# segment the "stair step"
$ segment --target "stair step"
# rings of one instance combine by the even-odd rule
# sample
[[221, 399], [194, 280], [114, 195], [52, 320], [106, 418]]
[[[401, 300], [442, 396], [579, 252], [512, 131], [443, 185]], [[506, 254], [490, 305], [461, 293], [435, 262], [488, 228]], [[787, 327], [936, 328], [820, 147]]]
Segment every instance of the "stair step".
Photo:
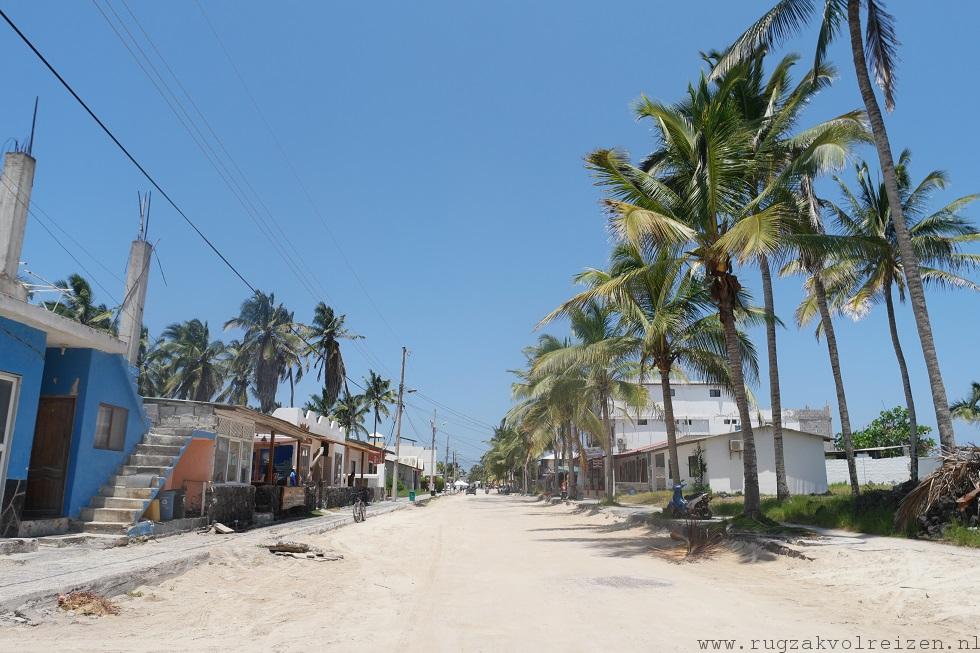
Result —
[[119, 476], [141, 475], [149, 475], [161, 477], [169, 473], [172, 468], [170, 466], [128, 465], [124, 465], [119, 468], [118, 473]]
[[87, 521], [80, 523], [82, 532], [125, 535], [132, 524], [116, 522]]
[[152, 498], [156, 492], [156, 487], [129, 487], [122, 485], [115, 485], [111, 486], [107, 485], [100, 488], [100, 496], [108, 498], [123, 498], [147, 500]]
[[160, 467], [169, 468], [173, 466], [175, 461], [175, 456], [171, 455], [150, 455], [137, 453], [130, 455], [127, 461], [127, 466], [146, 467], [158, 466]]
[[141, 455], [177, 456], [180, 452], [182, 447], [178, 445], [150, 444], [141, 443], [135, 447], [134, 454]]
[[116, 475], [110, 478], [110, 485], [115, 486], [122, 486], [134, 488], [157, 488], [163, 486], [164, 478], [155, 474], [135, 474], [128, 474]]
[[137, 510], [141, 512], [145, 511], [147, 505], [150, 500], [142, 498], [118, 497], [97, 496], [92, 498], [89, 508], [103, 508], [116, 509]]
[[142, 444], [153, 445], [161, 445], [182, 447], [190, 440], [190, 435], [180, 435], [151, 432], [144, 436]]
[[122, 524], [132, 524], [140, 517], [143, 511], [142, 509], [93, 508], [83, 508], [80, 513], [80, 519], [84, 522], [116, 522]]

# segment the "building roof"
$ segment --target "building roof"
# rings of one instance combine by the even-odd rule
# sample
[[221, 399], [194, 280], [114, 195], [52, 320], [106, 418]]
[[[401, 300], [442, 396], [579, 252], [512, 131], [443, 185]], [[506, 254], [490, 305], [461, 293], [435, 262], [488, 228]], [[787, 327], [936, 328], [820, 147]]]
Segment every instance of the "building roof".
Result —
[[[734, 435], [740, 435], [743, 431], [731, 431], [723, 433], [678, 437], [677, 444], [681, 445], [689, 443], [702, 441], [714, 438], [727, 437]], [[640, 453], [663, 450], [668, 448], [668, 442], [664, 440], [653, 444], [615, 454], [614, 456], [623, 456], [634, 455]], [[809, 432], [783, 427], [782, 431], [818, 438], [829, 441], [834, 439], [831, 437]], [[753, 427], [753, 430], [767, 429], [771, 429], [771, 425]]]
[[0, 316], [46, 333], [46, 346], [54, 348], [81, 348], [92, 349], [112, 354], [127, 354], [127, 344], [108, 333], [93, 328], [57, 314], [42, 307], [30, 304], [0, 292]]

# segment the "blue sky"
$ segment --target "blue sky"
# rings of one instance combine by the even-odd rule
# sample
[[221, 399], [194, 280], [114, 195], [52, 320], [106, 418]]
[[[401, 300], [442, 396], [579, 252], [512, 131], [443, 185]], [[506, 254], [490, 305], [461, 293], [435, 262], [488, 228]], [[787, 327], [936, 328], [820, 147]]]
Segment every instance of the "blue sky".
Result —
[[[699, 50], [722, 47], [771, 3], [539, 2], [312, 3], [205, 2], [206, 11], [274, 132], [267, 130], [194, 2], [98, 1], [111, 19], [118, 13], [175, 90], [180, 91], [128, 11], [135, 15], [194, 103], [181, 96], [192, 116], [201, 111], [259, 199], [250, 200], [273, 228], [298, 272], [292, 270], [219, 176], [92, 3], [6, 3], [4, 8], [187, 212], [257, 287], [272, 291], [305, 321], [320, 297], [348, 316], [350, 327], [367, 338], [345, 350], [350, 375], [358, 380], [371, 367], [396, 380], [401, 344], [411, 349], [406, 382], [421, 391], [411, 397], [404, 435], [427, 438], [432, 398], [462, 414], [439, 415], [466, 465], [477, 459], [489, 432], [474, 423], [494, 424], [509, 407], [510, 369], [522, 364], [520, 348], [534, 340], [533, 324], [573, 291], [571, 276], [584, 267], [604, 264], [610, 244], [595, 189], [581, 161], [590, 149], [617, 145], [641, 156], [652, 144], [649, 126], [635, 122], [629, 106], [643, 93], [665, 101], [677, 100], [700, 69]], [[40, 95], [34, 208], [107, 291], [95, 287], [101, 302], [118, 304], [128, 247], [137, 230], [136, 194], [148, 185], [5, 25], [0, 32], [6, 94], [0, 108], [0, 139], [25, 137], [34, 96]], [[953, 183], [945, 199], [980, 190], [977, 130], [971, 128], [978, 91], [961, 77], [980, 9], [969, 3], [892, 3], [902, 43], [897, 110], [887, 118], [894, 148], [912, 148], [916, 180], [935, 167], [950, 171]], [[216, 337], [248, 292], [157, 195], [150, 227], [167, 278], [152, 276], [145, 320], [154, 334], [169, 323], [194, 317], [207, 320]], [[903, 398], [882, 309], [858, 323], [841, 321], [838, 332], [852, 420], [857, 428]], [[974, 343], [980, 296], [934, 292], [929, 297], [939, 354], [951, 399], [963, 395], [978, 373]], [[825, 347], [808, 331], [787, 328], [779, 333], [784, 406], [835, 406]], [[80, 269], [32, 217], [23, 256], [31, 270], [52, 281]], [[840, 72], [838, 83], [812, 103], [808, 123], [860, 106], [844, 41], [830, 53]], [[899, 316], [921, 421], [934, 425], [930, 394], [908, 307]], [[777, 311], [789, 325], [801, 291], [798, 279], [777, 281]], [[311, 195], [314, 210], [276, 145], [278, 139]], [[298, 404], [317, 388], [314, 374], [299, 385]], [[812, 37], [788, 45], [810, 57]], [[978, 432], [958, 424], [959, 440], [972, 440]], [[743, 270], [743, 282], [757, 286], [757, 271]]]

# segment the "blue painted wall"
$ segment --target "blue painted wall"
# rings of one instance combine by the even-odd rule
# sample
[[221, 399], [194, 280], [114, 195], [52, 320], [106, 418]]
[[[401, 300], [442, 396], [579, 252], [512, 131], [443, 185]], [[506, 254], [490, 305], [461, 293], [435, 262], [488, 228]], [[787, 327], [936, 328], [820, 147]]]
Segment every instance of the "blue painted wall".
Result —
[[8, 452], [7, 479], [26, 480], [30, 460], [45, 357], [46, 333], [5, 318], [0, 317], [0, 370], [21, 377], [17, 412], [15, 419], [13, 435]]
[[[64, 515], [76, 519], [80, 511], [117, 470], [142, 439], [149, 426], [135, 383], [135, 371], [123, 356], [87, 349], [51, 349], [47, 350], [41, 394], [47, 396], [76, 395], [76, 411], [65, 492]], [[129, 410], [125, 442], [121, 452], [93, 447], [99, 403], [106, 403]]]

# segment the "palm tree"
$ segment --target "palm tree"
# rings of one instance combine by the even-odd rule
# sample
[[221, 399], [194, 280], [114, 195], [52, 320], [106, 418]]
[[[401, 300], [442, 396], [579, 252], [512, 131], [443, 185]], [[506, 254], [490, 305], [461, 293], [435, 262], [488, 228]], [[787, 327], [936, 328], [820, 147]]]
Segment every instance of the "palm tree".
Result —
[[304, 411], [312, 411], [325, 416], [330, 414], [331, 407], [327, 404], [324, 390], [321, 390], [319, 393], [311, 395], [309, 399], [304, 406]]
[[[345, 432], [347, 439], [358, 439], [357, 434], [369, 435], [364, 425], [364, 419], [370, 408], [363, 395], [355, 395], [345, 392], [341, 399], [332, 406], [332, 417]], [[327, 397], [327, 391], [325, 387], [321, 394], [320, 399], [324, 401]]]
[[171, 324], [162, 331], [158, 354], [164, 363], [167, 375], [164, 391], [167, 396], [195, 401], [210, 401], [221, 388], [223, 384], [228, 358], [226, 349], [222, 341], [210, 339], [208, 324], [197, 319], [193, 319], [182, 323]]
[[253, 373], [252, 362], [247, 350], [241, 340], [235, 339], [226, 344], [226, 350], [228, 357], [227, 373], [228, 383], [218, 396], [216, 401], [247, 407], [249, 390], [252, 386], [252, 377]]
[[[763, 66], [766, 53], [763, 51], [720, 76], [717, 81], [720, 87], [732, 82], [743, 117], [753, 132], [752, 155], [755, 159], [754, 178], [749, 182], [758, 194], [766, 188], [784, 185], [780, 193], [773, 193], [773, 199], [778, 201], [779, 195], [792, 194], [795, 189], [796, 176], [803, 171], [816, 174], [841, 167], [854, 143], [868, 141], [870, 137], [863, 123], [863, 116], [855, 110], [797, 133], [793, 132], [803, 110], [817, 93], [831, 83], [835, 71], [827, 65], [810, 71], [797, 86], [792, 84], [790, 72], [799, 57], [794, 54], [786, 56], [778, 62], [767, 80]], [[771, 262], [774, 257], [761, 251], [757, 259], [761, 277], [764, 301], [769, 383], [773, 429], [777, 496], [781, 501], [789, 496], [783, 449], [781, 400]], [[704, 59], [713, 66], [722, 56], [713, 52]], [[785, 255], [785, 248], [775, 253], [777, 260]], [[786, 221], [783, 228], [788, 229], [793, 223]]]
[[566, 370], [545, 370], [537, 363], [545, 356], [571, 346], [571, 341], [545, 334], [539, 337], [537, 345], [525, 348], [524, 352], [529, 369], [514, 371], [519, 380], [513, 384], [513, 398], [518, 401], [506, 416], [506, 424], [524, 434], [529, 451], [536, 457], [549, 445], [553, 445], [556, 461], [563, 450], [570, 496], [574, 497], [577, 485], [574, 473], [573, 451], [578, 450], [580, 458], [580, 468], [584, 470], [586, 466], [584, 446], [581, 440], [581, 428], [591, 432], [598, 438], [602, 435], [603, 427], [594, 410], [597, 400], [581, 366], [574, 366]]
[[[844, 444], [852, 494], [856, 496], [860, 491], [853, 446], [852, 432], [846, 395], [840, 364], [840, 359], [828, 296], [828, 282], [832, 287], [842, 282], [832, 276], [828, 266], [827, 250], [820, 247], [814, 248], [802, 247], [799, 253], [799, 258], [783, 267], [782, 274], [803, 274], [807, 277], [804, 284], [805, 296], [796, 312], [797, 324], [802, 327], [810, 323], [815, 317], [819, 317], [819, 325], [816, 332], [818, 338], [823, 334], [828, 351], [834, 383], [841, 425], [841, 438]], [[811, 178], [804, 177], [802, 190], [804, 197], [800, 202], [800, 212], [803, 216], [798, 223], [797, 229], [799, 233], [808, 232], [816, 241], [826, 243], [825, 231], [821, 213], [821, 205], [814, 192]]]
[[[852, 59], [861, 95], [871, 126], [901, 259], [908, 263], [904, 269], [909, 296], [928, 373], [941, 445], [948, 449], [956, 446], [949, 406], [935, 347], [919, 263], [903, 210], [898, 178], [887, 131], [870, 76], [870, 71], [874, 72], [876, 83], [883, 92], [886, 110], [894, 108], [895, 68], [898, 43], [891, 14], [886, 11], [882, 0], [864, 0], [866, 11], [866, 34], [862, 37], [861, 12], [862, 0], [824, 0], [815, 53], [815, 69], [822, 63], [829, 45], [836, 36], [843, 21], [847, 23]], [[719, 75], [762, 50], [771, 48], [801, 29], [812, 18], [817, 6], [812, 0], [780, 0], [776, 5], [748, 28], [731, 46], [715, 68], [713, 75]]]
[[584, 380], [582, 391], [594, 396], [602, 431], [595, 436], [605, 451], [604, 468], [606, 500], [612, 502], [615, 498], [615, 480], [612, 459], [615, 452], [615, 437], [611, 414], [616, 400], [627, 407], [640, 408], [646, 404], [647, 394], [644, 388], [635, 382], [638, 372], [639, 341], [627, 335], [616, 320], [616, 316], [610, 305], [593, 301], [580, 308], [574, 307], [557, 311], [543, 320], [542, 324], [560, 313], [569, 318], [571, 329], [576, 341], [567, 346], [543, 354], [535, 361], [531, 371], [532, 375], [581, 375]]
[[[899, 300], [904, 302], [906, 291], [905, 274], [885, 189], [882, 183], [873, 184], [867, 163], [863, 161], [856, 165], [857, 193], [853, 192], [843, 180], [836, 178], [844, 200], [843, 207], [829, 203], [844, 234], [862, 240], [867, 246], [860, 257], [843, 259], [834, 266], [853, 274], [855, 281], [853, 288], [845, 288], [851, 295], [844, 308], [858, 317], [866, 314], [871, 303], [883, 300], [886, 308], [890, 334], [901, 376], [910, 423], [911, 479], [917, 482], [918, 428], [908, 369], [898, 333], [892, 289], [897, 290]], [[949, 179], [942, 171], [933, 170], [913, 189], [908, 169], [911, 161], [911, 153], [905, 149], [900, 156], [896, 171], [902, 205], [914, 249], [920, 265], [920, 277], [927, 283], [980, 290], [980, 286], [955, 273], [962, 269], [975, 267], [978, 256], [961, 252], [961, 244], [977, 237], [976, 230], [970, 222], [957, 213], [976, 199], [978, 195], [969, 195], [954, 200], [932, 214], [924, 216], [927, 202], [936, 191], [946, 188]], [[842, 272], [834, 276], [848, 276]]]
[[[583, 307], [595, 300], [606, 301], [620, 315], [628, 333], [640, 340], [640, 381], [649, 363], [658, 371], [663, 399], [663, 412], [668, 441], [670, 476], [676, 484], [680, 479], [676, 427], [671, 396], [671, 379], [689, 372], [701, 380], [730, 387], [725, 336], [716, 313], [711, 313], [712, 302], [704, 278], [693, 275], [683, 260], [673, 252], [659, 251], [651, 261], [632, 243], [622, 243], [614, 249], [609, 272], [589, 268], [578, 276], [578, 281], [590, 285], [590, 289], [569, 300], [558, 311]], [[755, 349], [744, 333], [739, 332], [739, 344], [748, 379], [755, 380], [758, 375]]]
[[141, 397], [159, 397], [164, 394], [165, 376], [159, 352], [160, 340], [151, 340], [147, 326], [141, 328], [140, 344], [137, 355], [136, 365], [138, 372], [137, 387]]
[[964, 399], [958, 400], [950, 406], [953, 417], [975, 424], [980, 423], [980, 383], [972, 382], [970, 395]]
[[387, 418], [390, 414], [389, 406], [396, 401], [396, 394], [391, 388], [391, 381], [382, 377], [372, 370], [369, 370], [369, 375], [365, 380], [365, 387], [364, 398], [373, 413], [374, 421], [372, 435], [377, 433], [377, 427], [382, 415]]
[[42, 304], [45, 308], [57, 314], [98, 330], [113, 333], [115, 328], [113, 323], [112, 312], [105, 304], [95, 304], [93, 292], [91, 286], [85, 278], [76, 273], [72, 273], [66, 279], [57, 281], [55, 285], [63, 291], [63, 298], [57, 301], [47, 301]]
[[339, 341], [343, 339], [357, 339], [363, 337], [351, 333], [344, 326], [346, 315], [335, 315], [333, 309], [320, 301], [315, 308], [313, 321], [309, 329], [308, 339], [309, 345], [305, 355], [313, 357], [313, 365], [317, 370], [317, 381], [323, 379], [328, 407], [332, 406], [345, 382], [346, 372]]
[[242, 341], [242, 353], [250, 362], [256, 397], [260, 403], [260, 411], [270, 413], [276, 407], [276, 394], [280, 380], [290, 379], [291, 405], [293, 401], [294, 369], [301, 376], [304, 349], [302, 340], [299, 335], [304, 327], [294, 321], [293, 314], [281, 304], [276, 305], [274, 294], [266, 294], [259, 291], [242, 303], [239, 316], [226, 321], [224, 329], [239, 328], [244, 330]]
[[735, 272], [735, 263], [757, 260], [760, 254], [772, 255], [783, 246], [782, 222], [788, 212], [783, 202], [771, 197], [769, 192], [757, 193], [748, 182], [756, 175], [752, 146], [753, 132], [743, 118], [731, 82], [713, 90], [703, 75], [697, 84], [689, 86], [686, 101], [673, 107], [642, 98], [637, 109], [638, 116], [652, 119], [661, 147], [647, 158], [642, 169], [628, 164], [624, 156], [611, 150], [598, 150], [587, 158], [601, 185], [608, 188], [611, 196], [606, 202], [613, 215], [612, 225], [622, 239], [643, 247], [689, 252], [684, 257], [706, 275], [709, 293], [724, 331], [731, 385], [742, 425], [745, 514], [754, 517], [761, 515], [756, 452], [735, 312], [740, 309], [740, 283]]

